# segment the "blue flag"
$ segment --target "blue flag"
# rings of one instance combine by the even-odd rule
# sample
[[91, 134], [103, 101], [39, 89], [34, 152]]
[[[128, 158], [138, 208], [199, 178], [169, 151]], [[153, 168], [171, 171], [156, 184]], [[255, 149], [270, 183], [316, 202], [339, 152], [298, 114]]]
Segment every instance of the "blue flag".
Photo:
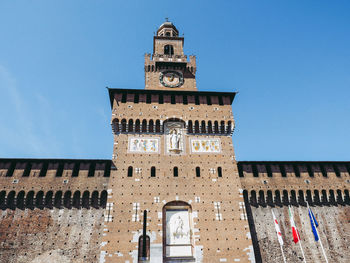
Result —
[[313, 220], [313, 221], [316, 227], [320, 226], [319, 225], [311, 209], [309, 207]]
[[312, 229], [314, 236], [316, 242], [317, 240], [318, 242], [319, 238], [316, 228], [319, 225], [313, 213], [309, 207], [309, 213], [310, 221]]

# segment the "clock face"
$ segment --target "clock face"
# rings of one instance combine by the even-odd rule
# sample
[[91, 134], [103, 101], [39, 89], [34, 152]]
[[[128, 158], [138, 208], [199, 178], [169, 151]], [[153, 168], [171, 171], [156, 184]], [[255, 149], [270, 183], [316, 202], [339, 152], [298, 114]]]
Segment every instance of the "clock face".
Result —
[[160, 78], [159, 76], [160, 82], [163, 86], [172, 88], [179, 87], [183, 85], [184, 81], [182, 73], [175, 71], [164, 71], [160, 73]]

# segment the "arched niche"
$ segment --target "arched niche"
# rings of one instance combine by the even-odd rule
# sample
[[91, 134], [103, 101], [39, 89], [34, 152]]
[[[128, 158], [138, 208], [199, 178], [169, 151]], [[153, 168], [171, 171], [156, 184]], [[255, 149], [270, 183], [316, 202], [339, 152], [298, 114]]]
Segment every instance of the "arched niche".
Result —
[[181, 201], [173, 201], [164, 205], [162, 212], [163, 214], [163, 262], [190, 261], [194, 261], [194, 245], [193, 232], [192, 211], [192, 207], [188, 203]]

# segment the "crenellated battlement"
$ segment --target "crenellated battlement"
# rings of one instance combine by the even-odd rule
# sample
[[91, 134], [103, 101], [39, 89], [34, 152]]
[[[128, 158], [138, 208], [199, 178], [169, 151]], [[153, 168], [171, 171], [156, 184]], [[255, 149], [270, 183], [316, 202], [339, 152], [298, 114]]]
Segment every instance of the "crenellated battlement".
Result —
[[350, 162], [343, 162], [325, 161], [321, 162], [317, 161], [312, 162], [304, 161], [240, 161], [238, 164], [239, 176], [243, 178], [277, 178], [275, 177], [290, 178], [290, 177], [303, 179], [312, 178], [320, 178], [318, 177], [331, 178], [350, 177]]
[[310, 204], [323, 205], [350, 204], [349, 190], [350, 180], [350, 162], [269, 162], [238, 162], [238, 170], [244, 192], [252, 206], [281, 205], [300, 205], [304, 206], [308, 201]]
[[78, 177], [84, 177], [88, 178], [95, 177], [109, 177], [112, 165], [111, 160], [99, 160], [77, 159], [12, 159], [0, 159], [0, 179], [9, 178], [14, 179], [39, 177], [40, 178], [47, 178]]

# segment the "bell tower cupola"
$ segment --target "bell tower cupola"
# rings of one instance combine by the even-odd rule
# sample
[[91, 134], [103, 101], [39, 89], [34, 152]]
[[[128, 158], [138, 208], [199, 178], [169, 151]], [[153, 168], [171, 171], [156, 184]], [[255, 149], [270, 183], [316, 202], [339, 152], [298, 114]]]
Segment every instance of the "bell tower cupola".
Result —
[[174, 24], [167, 19], [158, 29], [156, 34], [153, 39], [153, 54], [145, 54], [145, 89], [160, 90], [187, 90], [192, 91], [197, 90], [195, 77], [196, 71], [196, 60], [195, 56], [189, 56], [189, 58], [185, 55], [183, 50], [184, 42], [184, 37], [180, 37], [178, 29], [176, 28]]
[[170, 22], [166, 19], [167, 21], [162, 24], [157, 31], [157, 36], [172, 37], [178, 37], [179, 33], [176, 27]]

